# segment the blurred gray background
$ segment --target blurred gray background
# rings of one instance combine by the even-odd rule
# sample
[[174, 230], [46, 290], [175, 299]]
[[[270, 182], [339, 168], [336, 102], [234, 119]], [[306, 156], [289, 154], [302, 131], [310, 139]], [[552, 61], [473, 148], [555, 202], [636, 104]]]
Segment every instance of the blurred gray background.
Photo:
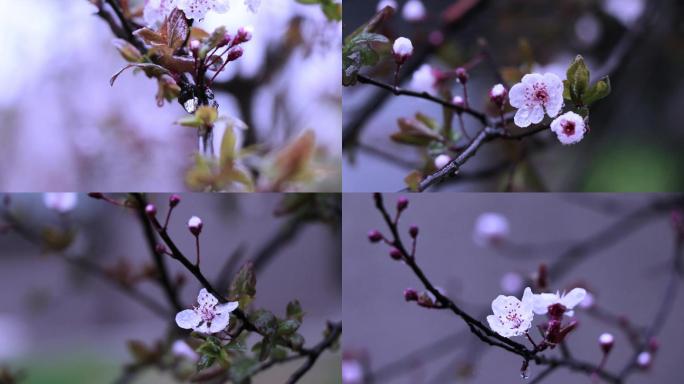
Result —
[[[560, 246], [547, 247], [540, 260], [516, 259], [515, 255], [478, 247], [472, 240], [474, 221], [482, 212], [498, 212], [509, 217], [512, 241], [518, 244], [556, 244], [588, 237], [615, 221], [616, 217], [594, 210], [594, 203], [610, 199], [630, 209], [661, 195], [625, 194], [621, 195], [569, 194], [444, 194], [411, 195], [409, 207], [401, 218], [401, 230], [408, 245], [407, 229], [412, 223], [420, 226], [417, 261], [434, 284], [446, 290], [447, 295], [473, 313], [489, 307], [493, 299], [502, 292], [499, 279], [507, 272], [516, 272], [527, 276], [536, 271], [541, 260], [550, 263], [564, 248]], [[368, 243], [367, 234], [372, 228], [388, 233], [370, 194], [346, 194], [344, 198], [343, 237], [343, 308], [345, 327], [343, 341], [346, 354], [367, 355], [373, 369], [377, 369], [419, 348], [429, 345], [465, 328], [463, 321], [446, 311], [429, 310], [404, 301], [403, 290], [409, 287], [423, 289], [418, 280], [406, 266], [389, 258], [387, 246]], [[664, 213], [621, 241], [594, 255], [559, 281], [550, 281], [550, 289], [562, 289], [585, 283], [595, 291], [597, 304], [613, 313], [626, 315], [637, 324], [647, 324], [663, 296], [666, 280], [666, 263], [671, 259], [673, 239], [669, 213]], [[660, 335], [661, 346], [650, 373], [632, 375], [628, 383], [681, 383], [681, 357], [684, 353], [684, 333], [681, 328], [684, 296], [680, 291], [674, 309]], [[620, 330], [599, 323], [580, 308], [575, 314], [581, 325], [569, 337], [569, 346], [576, 358], [597, 364], [601, 357], [597, 339], [602, 332], [612, 332], [617, 339], [607, 364], [609, 371], [619, 371], [633, 352]], [[383, 383], [454, 383], [459, 364], [472, 352], [468, 350], [475, 336], [467, 333], [462, 342], [455, 342], [438, 357], [412, 360], [415, 370]], [[484, 347], [485, 353], [476, 365], [472, 383], [520, 383], [520, 359], [502, 350]], [[544, 383], [591, 383], [590, 377], [558, 369]], [[385, 195], [386, 205], [393, 214], [397, 194]], [[533, 378], [543, 368], [532, 365], [529, 372]], [[513, 338], [522, 343], [528, 343], [522, 338]]]
[[[76, 272], [55, 256], [47, 254], [10, 232], [0, 236], [0, 367], [5, 363], [25, 370], [28, 383], [109, 383], [120, 374], [121, 363], [133, 361], [126, 348], [126, 341], [134, 339], [150, 342], [164, 336], [166, 322], [104, 282]], [[272, 310], [282, 316], [288, 301], [298, 298], [307, 314], [301, 330], [310, 346], [320, 341], [326, 320], [341, 320], [340, 245], [339, 226], [313, 222], [304, 226], [297, 236], [268, 263], [257, 277], [257, 297], [254, 305]], [[183, 194], [181, 203], [173, 214], [169, 231], [181, 250], [194, 259], [194, 237], [187, 231], [186, 222], [193, 215], [199, 215], [204, 223], [201, 239], [202, 257], [201, 268], [210, 279], [215, 279], [219, 268], [238, 246], [244, 246], [246, 255], [251, 255], [286, 222], [272, 214], [284, 196], [277, 194]], [[71, 214], [81, 231], [69, 252], [88, 250], [91, 260], [101, 265], [114, 265], [118, 258], [126, 257], [136, 268], [151, 260], [137, 217], [133, 212], [79, 195], [79, 204]], [[58, 223], [57, 214], [43, 207], [41, 194], [11, 195], [12, 204], [28, 222], [41, 226]], [[326, 352], [302, 383], [339, 383], [339, 355]], [[184, 273], [187, 282], [182, 291], [182, 302], [189, 307], [195, 302], [200, 285], [171, 258], [166, 261], [171, 271]], [[282, 382], [299, 366], [299, 362], [278, 367], [257, 377], [255, 383]], [[156, 202], [161, 216], [165, 215], [168, 195], [151, 195], [150, 200]], [[136, 382], [172, 382], [167, 375], [147, 374]], [[140, 286], [150, 295], [159, 300], [164, 297], [158, 286], [144, 283]]]

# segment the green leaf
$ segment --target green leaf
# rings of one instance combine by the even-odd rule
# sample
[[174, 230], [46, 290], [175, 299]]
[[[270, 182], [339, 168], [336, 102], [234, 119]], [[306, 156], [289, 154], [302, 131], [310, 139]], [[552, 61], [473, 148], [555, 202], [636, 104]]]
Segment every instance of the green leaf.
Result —
[[244, 384], [248, 383], [254, 369], [258, 363], [257, 360], [250, 357], [244, 356], [237, 356], [234, 360], [229, 370], [229, 373], [231, 381], [236, 384]]
[[414, 192], [418, 191], [423, 177], [422, 173], [419, 171], [415, 170], [410, 173], [404, 178], [404, 181], [410, 191]]
[[611, 92], [611, 85], [610, 80], [608, 76], [601, 79], [588, 90], [584, 96], [583, 101], [585, 105], [590, 105], [608, 96]]
[[197, 372], [199, 372], [212, 366], [216, 360], [216, 358], [211, 356], [206, 355], [202, 355], [197, 363], [196, 370], [197, 368]]
[[135, 68], [144, 70], [147, 76], [152, 77], [158, 77], [165, 74], [170, 74], [170, 72], [165, 68], [156, 64], [148, 63], [134, 63], [126, 66], [119, 71], [111, 77], [110, 81], [110, 85], [113, 86], [117, 78], [126, 70], [131, 68]]
[[290, 343], [295, 350], [297, 350], [301, 349], [305, 342], [305, 341], [304, 337], [300, 334], [299, 333], [295, 333], [289, 337]]
[[442, 141], [442, 136], [421, 122], [421, 121], [405, 118], [398, 119], [399, 132], [392, 134], [390, 139], [403, 144], [419, 146], [426, 146], [435, 141]]
[[376, 65], [380, 58], [380, 55], [377, 50], [377, 45], [382, 44], [389, 44], [389, 40], [384, 36], [380, 34], [367, 32], [362, 32], [350, 39], [348, 41], [343, 48], [343, 86], [351, 85], [355, 84], [358, 72], [362, 67]]
[[577, 55], [573, 62], [569, 65], [567, 72], [567, 79], [569, 87], [569, 93], [572, 100], [577, 104], [581, 104], [585, 93], [589, 86], [590, 77], [590, 73], [581, 55]]
[[297, 300], [293, 300], [287, 304], [286, 315], [287, 319], [292, 319], [296, 320], [301, 323], [305, 314], [302, 309], [300, 302]]
[[236, 138], [232, 124], [228, 124], [224, 133], [222, 140], [220, 154], [220, 163], [223, 167], [227, 164], [232, 164], [236, 157]]
[[297, 331], [301, 324], [299, 321], [292, 319], [286, 319], [288, 320], [281, 321], [278, 325], [277, 334], [283, 336], [288, 336], [293, 334]]
[[256, 294], [256, 278], [252, 262], [248, 262], [243, 265], [231, 283], [230, 292], [230, 297], [234, 300], [240, 300], [240, 307], [245, 308], [246, 306]]
[[277, 329], [278, 323], [277, 319], [274, 314], [267, 310], [260, 309], [251, 313], [249, 317], [250, 322], [253, 323], [259, 332], [265, 335], [274, 335]]
[[129, 62], [135, 63], [143, 61], [143, 56], [139, 50], [134, 46], [125, 40], [121, 39], [114, 39], [113, 43], [123, 58]]

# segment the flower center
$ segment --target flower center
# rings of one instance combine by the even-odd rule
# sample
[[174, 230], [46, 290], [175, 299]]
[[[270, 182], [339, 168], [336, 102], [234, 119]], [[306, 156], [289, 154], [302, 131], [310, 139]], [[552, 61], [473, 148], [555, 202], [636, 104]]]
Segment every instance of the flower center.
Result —
[[575, 134], [575, 123], [571, 121], [564, 120], [561, 124], [562, 130], [563, 128], [563, 133], [567, 136], [571, 136]]
[[546, 87], [542, 84], [537, 83], [539, 84], [534, 84], [533, 89], [533, 94], [535, 99], [543, 104], [547, 103], [549, 99], [549, 96]]
[[204, 321], [211, 321], [215, 317], [215, 313], [213, 309], [209, 307], [203, 306], [198, 309], [198, 312], [201, 317]]

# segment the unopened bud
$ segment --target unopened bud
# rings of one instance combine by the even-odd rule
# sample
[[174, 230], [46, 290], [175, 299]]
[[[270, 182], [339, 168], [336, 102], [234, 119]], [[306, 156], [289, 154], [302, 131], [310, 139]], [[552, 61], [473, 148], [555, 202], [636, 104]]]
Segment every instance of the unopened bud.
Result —
[[424, 307], [429, 308], [433, 307], [434, 305], [433, 299], [425, 292], [424, 292], [419, 295], [417, 301], [419, 305]]
[[611, 350], [614, 344], [614, 337], [612, 334], [608, 333], [604, 333], [600, 335], [599, 340], [600, 347], [604, 354], [608, 354]]
[[201, 233], [203, 225], [203, 224], [202, 220], [198, 217], [197, 216], [193, 216], [189, 219], [188, 224], [188, 228], [193, 235], [197, 236]]
[[401, 251], [400, 251], [396, 248], [392, 248], [390, 251], [390, 257], [395, 260], [400, 260], [402, 257]]
[[253, 31], [253, 27], [249, 26], [244, 26], [246, 27], [240, 27], [238, 30], [237, 34], [233, 43], [235, 45], [250, 41], [252, 38]]
[[175, 194], [174, 194], [169, 197], [169, 204], [171, 208], [175, 207], [176, 206], [180, 203], [181, 199], [179, 195]]
[[397, 209], [398, 211], [402, 211], [406, 209], [408, 207], [408, 203], [409, 203], [408, 199], [404, 197], [400, 197], [397, 201]]
[[413, 46], [411, 40], [407, 38], [403, 37], [399, 37], [394, 41], [393, 46], [393, 53], [396, 63], [400, 65], [404, 64], [413, 53]]
[[404, 297], [406, 301], [417, 301], [418, 299], [418, 295], [417, 291], [411, 288], [408, 288], [404, 290]]
[[148, 204], [145, 208], [145, 210], [146, 214], [150, 217], [155, 217], [157, 213], [156, 207], [152, 204]]
[[196, 57], [197, 56], [201, 45], [200, 41], [196, 40], [192, 40], [189, 44], [190, 49], [193, 53]]
[[653, 353], [657, 352], [660, 346], [660, 344], [657, 338], [653, 337], [651, 337], [648, 341], [648, 347], [649, 351]]
[[416, 225], [412, 225], [409, 229], [409, 233], [411, 237], [415, 239], [418, 235], [419, 233], [419, 229]]
[[167, 249], [165, 245], [163, 244], [157, 244], [155, 247], [155, 252], [158, 254], [162, 255], [167, 253]]
[[466, 84], [469, 78], [468, 72], [467, 72], [465, 68], [461, 67], [460, 67], [455, 70], [455, 75], [458, 82], [462, 84]]
[[505, 100], [508, 93], [505, 87], [501, 84], [497, 84], [493, 87], [492, 87], [489, 93], [490, 100], [498, 107], [501, 108], [504, 106]]
[[90, 198], [97, 199], [102, 199], [104, 198], [104, 194], [102, 193], [94, 193], [90, 192], [92, 193], [88, 193], [88, 195]]
[[465, 101], [463, 97], [457, 95], [453, 97], [452, 102], [454, 105], [460, 108], [465, 108]]
[[368, 238], [370, 242], [375, 243], [376, 243], [382, 240], [383, 238], [382, 234], [377, 230], [371, 230], [368, 234]]
[[238, 46], [230, 50], [227, 57], [227, 61], [232, 61], [236, 60], [242, 56], [244, 52], [243, 48]]

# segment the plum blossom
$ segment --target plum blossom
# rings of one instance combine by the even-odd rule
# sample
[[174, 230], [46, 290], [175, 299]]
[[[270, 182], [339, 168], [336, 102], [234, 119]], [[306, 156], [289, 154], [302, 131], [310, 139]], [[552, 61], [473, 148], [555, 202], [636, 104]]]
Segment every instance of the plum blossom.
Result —
[[433, 68], [428, 64], [423, 64], [418, 70], [413, 73], [411, 82], [410, 87], [414, 90], [418, 92], [435, 93], [436, 89], [437, 82], [437, 78], [435, 76]]
[[572, 317], [574, 314], [573, 308], [583, 301], [586, 296], [587, 292], [584, 288], [574, 288], [569, 292], [560, 294], [559, 292], [553, 293], [547, 293], [535, 294], [533, 300], [533, 309], [534, 313], [543, 315], [547, 313], [549, 306], [556, 304], [562, 305], [565, 309], [564, 315]]
[[218, 299], [203, 288], [199, 293], [197, 300], [199, 305], [191, 309], [187, 309], [177, 313], [175, 320], [179, 327], [185, 329], [192, 329], [195, 331], [207, 334], [222, 332], [229, 325], [230, 313], [238, 308], [238, 302], [228, 302], [223, 304], [219, 304]]
[[552, 73], [547, 73], [543, 75], [536, 73], [525, 75], [520, 83], [515, 84], [511, 89], [509, 95], [509, 101], [512, 106], [518, 109], [515, 115], [514, 121], [516, 125], [523, 128], [533, 124], [538, 124], [543, 120], [545, 113], [554, 118], [559, 114], [563, 105], [563, 92], [564, 88], [562, 80], [556, 75]]
[[513, 272], [507, 272], [501, 277], [500, 282], [500, 286], [503, 292], [510, 294], [517, 292], [522, 288], [524, 281], [523, 277], [519, 273]]
[[496, 213], [482, 213], [477, 219], [475, 225], [473, 237], [476, 244], [480, 246], [495, 246], [505, 241], [508, 237], [510, 232], [509, 225], [507, 218], [500, 214]]
[[63, 214], [69, 212], [73, 210], [77, 204], [77, 193], [43, 193], [43, 199], [44, 205], [49, 209], [54, 210], [58, 212]]
[[188, 228], [193, 235], [197, 236], [200, 234], [203, 227], [203, 224], [202, 219], [196, 216], [192, 216], [188, 221]]
[[[147, 0], [143, 12], [143, 17], [148, 26], [155, 26], [161, 24], [168, 15], [176, 8], [182, 10], [188, 18], [199, 20], [203, 19], [210, 10], [219, 13], [226, 13], [229, 8], [229, 0]], [[251, 12], [256, 12], [262, 0], [244, 0], [245, 5]]]
[[573, 112], [568, 112], [551, 121], [551, 129], [557, 136], [560, 142], [564, 145], [568, 145], [577, 143], [582, 140], [586, 131], [586, 125], [584, 119], [579, 115]]
[[638, 354], [637, 359], [637, 365], [642, 369], [646, 369], [650, 368], [652, 360], [652, 356], [650, 352], [645, 351]]
[[414, 22], [423, 20], [426, 16], [426, 8], [421, 0], [409, 0], [404, 6], [402, 10], [402, 17], [406, 20], [410, 22]]
[[491, 329], [502, 336], [506, 337], [519, 336], [524, 335], [531, 326], [534, 315], [533, 310], [533, 299], [534, 295], [529, 287], [526, 287], [521, 301], [513, 296], [506, 296], [500, 295], [492, 301], [492, 307], [493, 315], [487, 316], [487, 320]]

